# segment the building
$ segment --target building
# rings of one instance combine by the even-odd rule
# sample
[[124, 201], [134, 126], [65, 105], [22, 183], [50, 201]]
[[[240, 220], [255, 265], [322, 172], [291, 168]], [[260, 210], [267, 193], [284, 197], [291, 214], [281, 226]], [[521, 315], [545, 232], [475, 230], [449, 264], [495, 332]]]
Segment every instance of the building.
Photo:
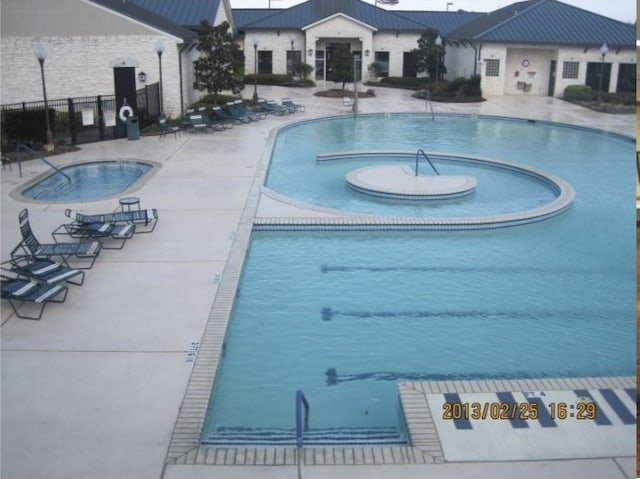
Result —
[[313, 68], [311, 76], [321, 87], [332, 80], [332, 56], [338, 44], [347, 44], [358, 59], [360, 79], [370, 79], [369, 66], [375, 61], [380, 67], [379, 75], [412, 77], [417, 74], [413, 51], [421, 34], [428, 28], [438, 31], [443, 41], [447, 79], [480, 74], [484, 95], [544, 95], [561, 96], [566, 85], [585, 84], [611, 92], [635, 90], [635, 27], [555, 0], [531, 0], [519, 2], [490, 13], [410, 11], [388, 11], [361, 0], [310, 0], [287, 9], [232, 9], [228, 0], [2, 0], [0, 102], [4, 104], [42, 99], [39, 65], [32, 50], [33, 41], [39, 37], [49, 45], [49, 55], [45, 62], [48, 97], [61, 98], [114, 93], [113, 61], [124, 58], [136, 67], [137, 88], [159, 80], [159, 56], [156, 50], [159, 41], [163, 44], [162, 67], [164, 110], [168, 116], [178, 116], [204, 93], [193, 89], [193, 62], [198, 56], [196, 29], [202, 18], [215, 25], [227, 20], [245, 54], [245, 73], [291, 73], [295, 63], [306, 63]]

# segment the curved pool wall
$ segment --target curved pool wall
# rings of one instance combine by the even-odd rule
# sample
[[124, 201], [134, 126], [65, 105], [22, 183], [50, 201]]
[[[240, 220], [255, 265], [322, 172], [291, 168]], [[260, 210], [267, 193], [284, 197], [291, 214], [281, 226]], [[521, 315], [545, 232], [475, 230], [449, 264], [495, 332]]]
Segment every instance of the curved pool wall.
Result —
[[[505, 170], [487, 177], [487, 170], [471, 164], [440, 174], [469, 174], [478, 178], [478, 192], [458, 201], [444, 200], [425, 205], [412, 201], [394, 201], [364, 197], [344, 185], [344, 174], [364, 164], [359, 161], [330, 162], [332, 166], [317, 162], [317, 158], [332, 152], [388, 150], [388, 142], [381, 141], [380, 130], [385, 132], [384, 138], [393, 138], [393, 144], [415, 154], [418, 149], [423, 149], [431, 156], [433, 152], [442, 152], [446, 155], [513, 164], [517, 168], [539, 170], [575, 189], [579, 198], [584, 189], [602, 188], [611, 190], [607, 168], [625, 168], [615, 158], [630, 154], [634, 146], [633, 138], [592, 129], [550, 122], [490, 116], [464, 115], [438, 115], [435, 122], [423, 114], [380, 114], [357, 117], [333, 117], [300, 122], [281, 128], [275, 141], [263, 191], [268, 195], [296, 206], [343, 216], [359, 216], [360, 224], [351, 218], [334, 218], [330, 221], [322, 218], [258, 218], [259, 228], [269, 228], [269, 222], [293, 229], [317, 228], [332, 224], [337, 228], [376, 228], [382, 225], [391, 229], [404, 225], [416, 229], [469, 229], [515, 225], [547, 218], [553, 215], [536, 215], [523, 221], [514, 218], [512, 214], [536, 209], [557, 199], [558, 191], [531, 175], [514, 174]], [[593, 185], [590, 179], [584, 177], [584, 168], [601, 169], [602, 184]], [[372, 164], [388, 163], [388, 158], [381, 157]], [[314, 178], [313, 182], [303, 182], [299, 178]], [[496, 177], [499, 181], [496, 188], [491, 186]], [[415, 164], [413, 159], [406, 164]]]
[[160, 168], [161, 164], [153, 161], [130, 158], [103, 158], [94, 160], [70, 163], [55, 170], [49, 169], [10, 192], [11, 197], [19, 201], [39, 203], [70, 203], [99, 201], [132, 193], [142, 187]]

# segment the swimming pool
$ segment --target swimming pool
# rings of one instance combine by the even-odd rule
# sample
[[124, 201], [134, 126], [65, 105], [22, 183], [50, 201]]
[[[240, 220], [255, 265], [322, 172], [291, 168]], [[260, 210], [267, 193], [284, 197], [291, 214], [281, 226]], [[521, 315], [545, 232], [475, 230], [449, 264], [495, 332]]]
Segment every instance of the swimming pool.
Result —
[[52, 172], [44, 178], [36, 180], [34, 184], [22, 189], [21, 195], [25, 198], [38, 201], [55, 202], [90, 201], [104, 199], [131, 190], [139, 180], [153, 168], [153, 164], [139, 160], [125, 159], [85, 162], [64, 167]]
[[[555, 158], [546, 168], [569, 178], [576, 188], [576, 203], [565, 213], [549, 220], [508, 229], [458, 232], [348, 232], [254, 232], [228, 330], [202, 437], [203, 444], [293, 444], [293, 398], [297, 389], [303, 389], [312, 406], [310, 444], [397, 443], [406, 440], [397, 399], [396, 380], [434, 380], [632, 375], [635, 370], [635, 265], [635, 231], [633, 227], [633, 142], [599, 133], [561, 127], [559, 132], [545, 132], [543, 136], [567, 136], [565, 153], [556, 151], [560, 143], [539, 139], [536, 155], [527, 154], [532, 161], [548, 162], [549, 155]], [[591, 154], [572, 156], [587, 141]], [[270, 176], [277, 173], [278, 157], [273, 155]], [[490, 147], [472, 143], [474, 149], [485, 150]], [[544, 144], [553, 145], [554, 151], [544, 150]]]

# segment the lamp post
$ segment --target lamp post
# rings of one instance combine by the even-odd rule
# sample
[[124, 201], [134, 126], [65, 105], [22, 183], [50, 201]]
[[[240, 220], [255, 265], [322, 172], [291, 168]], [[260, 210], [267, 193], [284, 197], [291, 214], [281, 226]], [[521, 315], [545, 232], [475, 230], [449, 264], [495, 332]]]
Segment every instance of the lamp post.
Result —
[[39, 40], [34, 43], [33, 48], [34, 53], [40, 65], [42, 86], [43, 92], [45, 111], [46, 137], [46, 143], [44, 147], [45, 151], [52, 151], [54, 148], [53, 136], [50, 125], [48, 103], [47, 98], [44, 69], [44, 63], [48, 53], [48, 49], [46, 44], [41, 40]]
[[257, 104], [258, 99], [257, 86], [258, 64], [257, 50], [259, 43], [258, 37], [253, 36], [252, 40], [254, 51], [254, 91], [252, 100], [254, 104]]
[[437, 91], [438, 87], [439, 73], [439, 68], [441, 52], [440, 51], [442, 43], [442, 39], [439, 34], [435, 40], [435, 44], [437, 48], [436, 70], [436, 74], [434, 92]]
[[607, 46], [604, 42], [600, 49], [601, 57], [601, 64], [599, 81], [598, 98], [598, 103], [602, 102], [601, 101], [602, 86], [604, 69], [604, 63], [605, 57], [608, 52], [609, 51]]
[[155, 44], [155, 50], [158, 56], [159, 66], [159, 89], [160, 111], [160, 116], [164, 116], [163, 99], [163, 92], [162, 69], [162, 55], [165, 49], [165, 46], [162, 39], [158, 39]]

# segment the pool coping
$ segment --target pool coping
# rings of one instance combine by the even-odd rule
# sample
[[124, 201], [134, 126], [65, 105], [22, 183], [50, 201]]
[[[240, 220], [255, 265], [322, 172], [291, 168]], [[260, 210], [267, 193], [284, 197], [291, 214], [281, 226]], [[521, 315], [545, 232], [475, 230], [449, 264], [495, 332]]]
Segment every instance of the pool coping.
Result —
[[151, 179], [156, 175], [163, 166], [161, 162], [146, 159], [123, 157], [116, 158], [100, 158], [89, 160], [74, 161], [64, 164], [57, 165], [56, 167], [61, 170], [68, 167], [92, 163], [109, 162], [133, 162], [149, 164], [152, 167], [125, 189], [115, 194], [100, 198], [85, 200], [66, 200], [62, 201], [48, 200], [38, 200], [24, 196], [23, 192], [53, 174], [50, 167], [30, 179], [13, 188], [9, 193], [9, 197], [17, 201], [32, 204], [37, 204], [41, 205], [46, 204], [83, 204], [104, 201], [129, 195], [140, 189]]
[[[320, 207], [315, 207], [292, 199], [291, 204], [322, 212], [342, 215], [331, 218], [305, 218], [301, 224], [287, 224], [288, 218], [256, 218], [262, 193], [286, 200], [285, 196], [276, 193], [263, 186], [269, 167], [273, 147], [279, 132], [296, 124], [340, 117], [330, 116], [294, 122], [272, 129], [267, 139], [255, 173], [231, 248], [205, 328], [168, 446], [163, 468], [174, 465], [246, 466], [257, 465], [267, 466], [296, 465], [298, 450], [294, 447], [238, 447], [201, 446], [201, 435], [224, 345], [225, 338], [252, 233], [259, 230], [270, 229], [285, 231], [317, 229], [326, 230], [341, 230], [347, 224], [349, 230], [367, 229], [384, 230], [386, 226], [394, 230], [424, 229], [420, 223], [406, 223], [403, 217], [396, 223], [378, 219], [372, 223], [371, 217]], [[419, 396], [427, 391], [448, 388], [452, 391], [467, 392], [472, 388], [478, 388], [480, 392], [497, 387], [495, 381], [434, 381], [430, 382], [398, 382], [399, 399], [403, 410], [410, 438], [409, 446], [317, 447], [303, 447], [302, 460], [305, 465], [334, 465], [429, 464], [446, 463], [426, 400], [421, 405]], [[556, 378], [511, 380], [513, 391], [549, 388], [548, 381], [563, 385], [576, 384], [591, 388], [595, 384], [611, 385], [624, 381], [635, 383], [636, 377], [600, 377], [596, 378]], [[584, 127], [575, 128], [615, 135], [608, 132]], [[509, 120], [526, 120], [509, 117], [491, 117]], [[568, 124], [556, 124], [573, 127]]]

